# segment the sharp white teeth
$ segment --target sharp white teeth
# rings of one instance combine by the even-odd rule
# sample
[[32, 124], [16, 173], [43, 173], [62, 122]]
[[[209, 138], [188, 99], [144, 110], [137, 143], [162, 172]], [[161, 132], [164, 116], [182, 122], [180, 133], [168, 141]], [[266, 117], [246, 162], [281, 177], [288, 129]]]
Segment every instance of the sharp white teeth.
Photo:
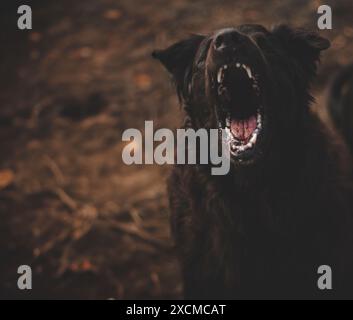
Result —
[[249, 78], [252, 79], [252, 75], [251, 70], [249, 67], [246, 67], [246, 70]]
[[220, 68], [217, 75], [217, 82], [220, 83], [222, 82], [223, 69], [221, 68]]
[[249, 78], [252, 79], [253, 79], [252, 73], [250, 68], [244, 64], [240, 65], [240, 63], [238, 63], [235, 65], [239, 68], [240, 66], [246, 71]]
[[227, 136], [227, 138], [231, 139], [232, 137], [232, 135], [230, 129], [227, 127], [224, 129]]
[[250, 143], [254, 145], [256, 144], [257, 138], [257, 134], [254, 134], [250, 140]]
[[219, 69], [217, 76], [217, 81], [218, 83], [222, 83], [224, 76], [224, 70], [228, 69], [228, 65], [225, 65]]

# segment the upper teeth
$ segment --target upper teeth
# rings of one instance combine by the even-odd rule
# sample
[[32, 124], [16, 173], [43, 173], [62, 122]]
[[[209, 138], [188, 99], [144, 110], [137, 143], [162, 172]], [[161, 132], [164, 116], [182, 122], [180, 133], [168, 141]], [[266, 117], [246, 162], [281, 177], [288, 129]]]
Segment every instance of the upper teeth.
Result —
[[217, 77], [217, 82], [220, 83], [222, 82], [223, 78], [223, 67], [221, 67], [218, 72]]
[[247, 73], [249, 78], [252, 79], [253, 77], [252, 76], [251, 69], [248, 67], [244, 65], [243, 64], [243, 69], [244, 67]]
[[[251, 78], [254, 82], [253, 88], [258, 88], [257, 85], [257, 81], [256, 76], [254, 77], [252, 73], [252, 71], [250, 67], [244, 64], [238, 62], [234, 65], [238, 68], [243, 68], [246, 72], [250, 80]], [[228, 65], [224, 65], [218, 70], [217, 77], [217, 82], [221, 84], [224, 78], [224, 70], [228, 69]]]

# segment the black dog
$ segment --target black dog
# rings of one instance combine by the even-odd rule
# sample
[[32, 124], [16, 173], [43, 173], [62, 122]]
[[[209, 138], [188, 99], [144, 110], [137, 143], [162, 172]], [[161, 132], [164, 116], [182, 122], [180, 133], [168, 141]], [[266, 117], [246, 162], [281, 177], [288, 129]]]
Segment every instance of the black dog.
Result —
[[[169, 189], [173, 232], [183, 268], [185, 298], [314, 298], [353, 297], [353, 236], [351, 166], [348, 152], [336, 137], [330, 135], [324, 126], [310, 110], [311, 97], [309, 87], [316, 74], [316, 67], [321, 51], [329, 47], [329, 41], [314, 33], [279, 26], [270, 31], [260, 25], [243, 25], [236, 28], [224, 29], [207, 36], [195, 35], [164, 50], [154, 52], [154, 57], [160, 60], [174, 78], [178, 93], [186, 112], [185, 128], [223, 128], [227, 133], [231, 159], [231, 172], [224, 176], [211, 176], [208, 166], [175, 166], [169, 182]], [[332, 290], [321, 291], [318, 287], [318, 268], [322, 265], [331, 266], [333, 275]]]

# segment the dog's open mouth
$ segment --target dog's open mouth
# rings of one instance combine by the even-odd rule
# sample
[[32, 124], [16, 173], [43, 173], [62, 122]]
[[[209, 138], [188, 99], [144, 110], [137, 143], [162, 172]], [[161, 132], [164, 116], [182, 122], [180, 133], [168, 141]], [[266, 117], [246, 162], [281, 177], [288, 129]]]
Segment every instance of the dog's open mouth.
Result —
[[251, 157], [259, 139], [263, 125], [263, 111], [261, 99], [261, 94], [259, 84], [259, 77], [251, 67], [241, 62], [235, 62], [237, 63], [224, 65], [219, 68], [217, 74], [217, 91], [219, 107], [219, 126], [225, 130], [228, 144], [232, 155], [238, 158], [244, 158]]

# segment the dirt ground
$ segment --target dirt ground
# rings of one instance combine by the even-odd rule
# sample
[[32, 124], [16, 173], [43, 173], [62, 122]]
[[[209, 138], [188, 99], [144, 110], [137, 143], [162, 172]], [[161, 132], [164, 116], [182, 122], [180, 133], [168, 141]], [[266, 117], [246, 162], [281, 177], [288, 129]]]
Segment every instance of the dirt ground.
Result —
[[[145, 120], [153, 120], [155, 127], [175, 128], [180, 122], [182, 114], [169, 79], [161, 66], [149, 57], [153, 49], [164, 47], [193, 32], [200, 33], [243, 23], [260, 23], [268, 27], [281, 22], [316, 30], [318, 1], [290, 0], [286, 1], [184, 0], [96, 0], [74, 1], [70, 0], [22, 1], [31, 5], [33, 12], [33, 31], [17, 31], [17, 12], [16, 1], [2, 0], [0, 15], [1, 32], [0, 89], [0, 298], [131, 299], [181, 298], [181, 280], [170, 237], [165, 183], [170, 167], [144, 166], [125, 166], [121, 159], [122, 144], [121, 135], [126, 128], [143, 128]], [[324, 102], [323, 89], [339, 66], [352, 62], [353, 46], [352, 0], [324, 1], [333, 8], [333, 30], [322, 31], [334, 44], [323, 59], [319, 77], [314, 89], [319, 101]], [[33, 291], [21, 292], [17, 289], [17, 267], [25, 263], [33, 268]]]

